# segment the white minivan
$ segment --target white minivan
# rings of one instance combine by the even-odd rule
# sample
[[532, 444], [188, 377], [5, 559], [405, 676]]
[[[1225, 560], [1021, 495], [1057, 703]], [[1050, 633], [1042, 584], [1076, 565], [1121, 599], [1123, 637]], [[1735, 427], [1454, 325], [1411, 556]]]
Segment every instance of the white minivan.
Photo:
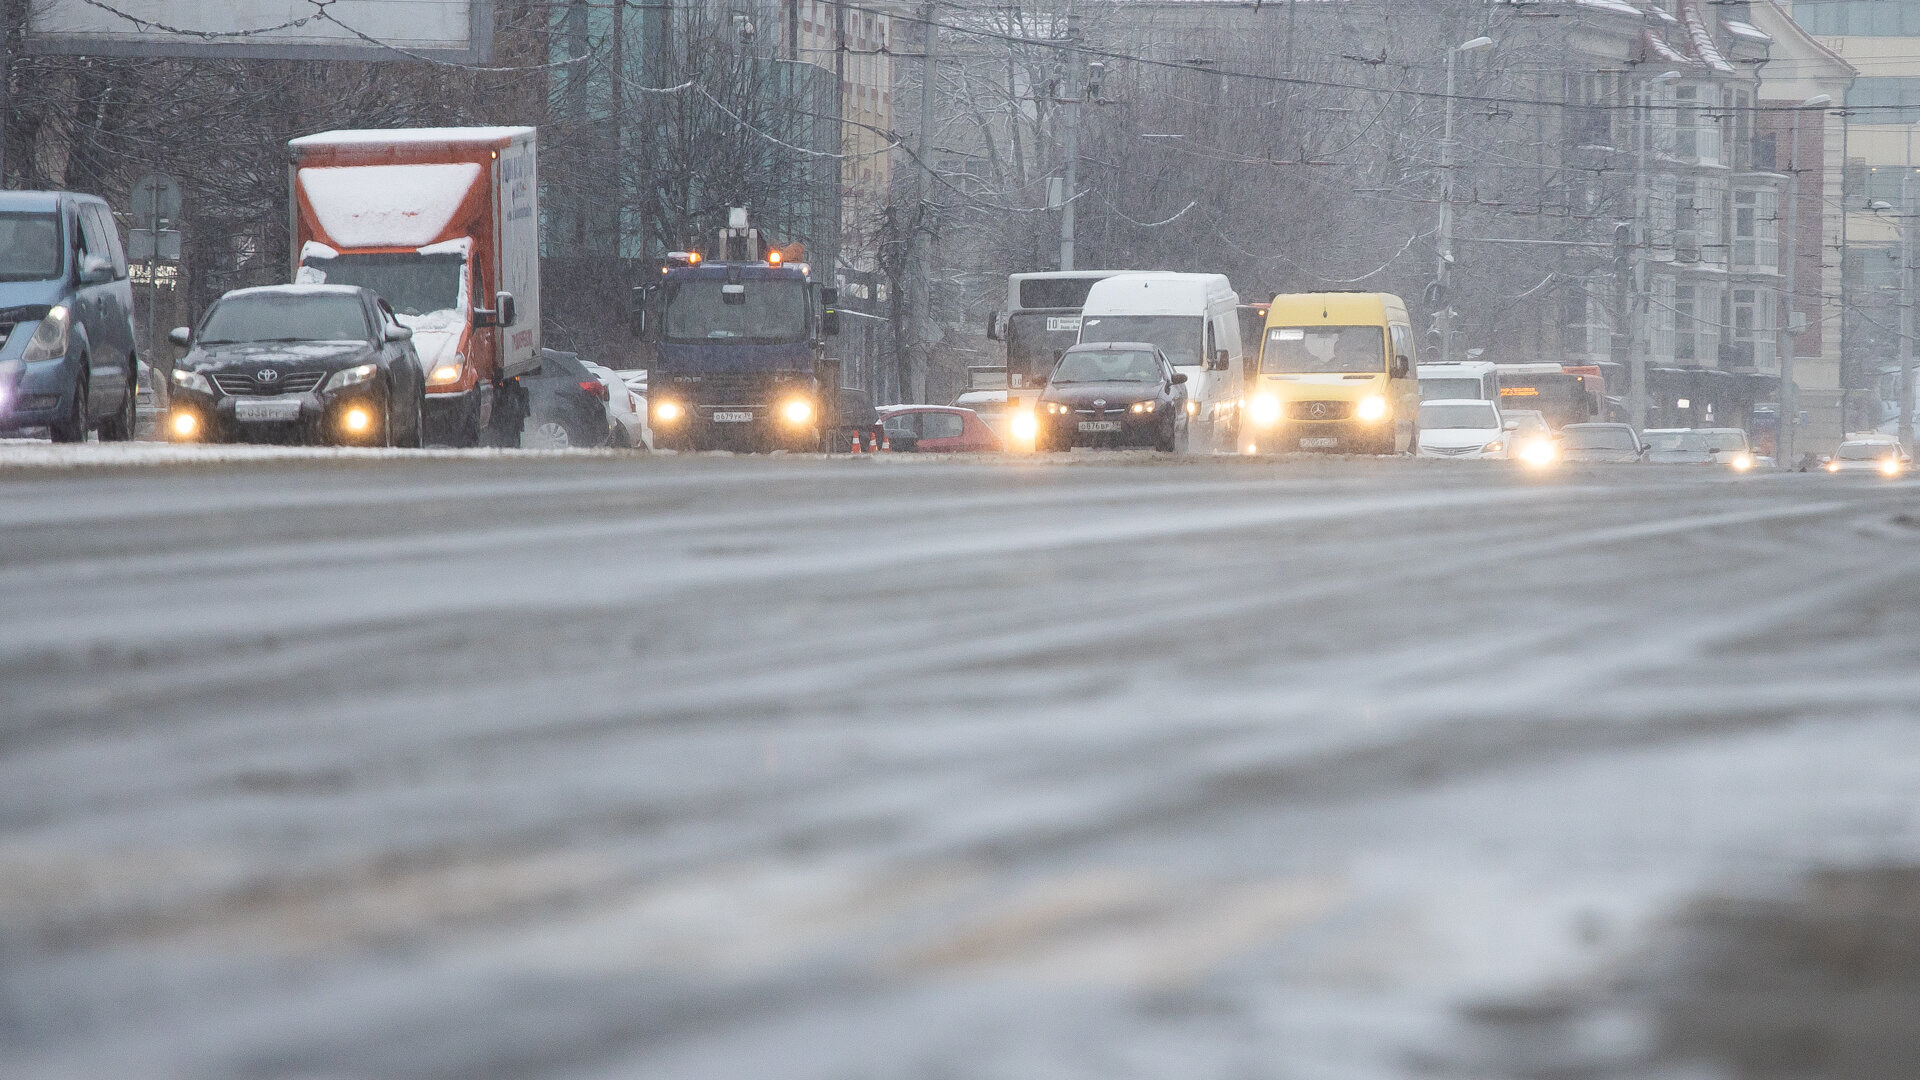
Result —
[[1232, 452], [1237, 446], [1239, 407], [1244, 391], [1245, 361], [1239, 325], [1239, 299], [1225, 275], [1165, 272], [1131, 272], [1095, 281], [1088, 293], [1082, 313], [1079, 341], [1083, 343], [1118, 342], [1148, 342], [1158, 346], [1179, 373], [1187, 375], [1188, 408], [1191, 418], [1191, 446], [1198, 452]]

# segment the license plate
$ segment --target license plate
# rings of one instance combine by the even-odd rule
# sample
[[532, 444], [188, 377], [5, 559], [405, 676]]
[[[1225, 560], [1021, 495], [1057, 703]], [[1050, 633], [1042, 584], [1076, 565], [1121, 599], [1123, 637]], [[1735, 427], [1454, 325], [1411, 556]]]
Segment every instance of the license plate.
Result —
[[1114, 421], [1102, 420], [1098, 421], [1079, 421], [1078, 430], [1082, 432], [1094, 433], [1103, 432], [1117, 432], [1123, 429], [1120, 421]]
[[290, 421], [300, 419], [301, 401], [297, 398], [271, 398], [259, 400], [238, 400], [235, 404], [235, 418], [241, 421]]
[[1302, 449], [1313, 449], [1336, 448], [1339, 444], [1338, 438], [1328, 437], [1317, 437], [1313, 438], [1301, 438], [1298, 443]]
[[753, 414], [749, 411], [717, 411], [712, 414], [713, 423], [748, 423], [753, 421]]

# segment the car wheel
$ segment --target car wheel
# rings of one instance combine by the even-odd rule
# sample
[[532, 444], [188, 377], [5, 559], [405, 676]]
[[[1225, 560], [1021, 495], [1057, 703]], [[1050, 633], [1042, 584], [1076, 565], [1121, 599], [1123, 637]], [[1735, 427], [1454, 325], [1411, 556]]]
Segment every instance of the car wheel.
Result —
[[421, 448], [425, 445], [424, 430], [424, 390], [412, 395], [411, 420], [406, 439], [398, 444], [408, 448]]
[[129, 365], [123, 399], [114, 416], [103, 422], [100, 427], [101, 441], [127, 441], [133, 437], [137, 421], [138, 365]]
[[565, 426], [557, 421], [549, 420], [533, 424], [533, 432], [541, 446], [549, 448], [569, 448], [572, 444], [571, 437]]
[[1166, 430], [1156, 438], [1155, 451], [1166, 453], [1171, 453], [1176, 450], [1178, 441], [1177, 430], [1177, 422], [1170, 416], [1166, 426]]
[[[58, 443], [80, 443], [86, 440], [89, 429], [89, 387], [87, 379], [83, 375], [76, 380], [72, 403], [68, 417], [49, 426], [51, 441]], [[86, 370], [87, 361], [83, 358], [81, 364], [82, 372]]]

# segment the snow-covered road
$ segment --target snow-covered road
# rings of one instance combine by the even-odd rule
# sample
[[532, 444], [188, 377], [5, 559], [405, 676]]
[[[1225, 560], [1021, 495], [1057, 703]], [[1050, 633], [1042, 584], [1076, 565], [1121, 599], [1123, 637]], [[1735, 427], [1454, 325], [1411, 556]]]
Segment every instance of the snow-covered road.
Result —
[[1418, 461], [1161, 461], [1121, 454], [1050, 463], [458, 454], [139, 455], [84, 465], [46, 448], [0, 455], [0, 1074], [14, 1080], [553, 1078], [752, 1080], [1233, 1080], [1570, 1075], [1736, 1077], [1726, 1040], [1687, 1040], [1701, 942], [1733, 932], [1700, 916], [1896, 875], [1872, 918], [1920, 898], [1898, 883], [1920, 844], [1920, 483], [1663, 467], [1574, 469], [1532, 478], [1498, 466]]

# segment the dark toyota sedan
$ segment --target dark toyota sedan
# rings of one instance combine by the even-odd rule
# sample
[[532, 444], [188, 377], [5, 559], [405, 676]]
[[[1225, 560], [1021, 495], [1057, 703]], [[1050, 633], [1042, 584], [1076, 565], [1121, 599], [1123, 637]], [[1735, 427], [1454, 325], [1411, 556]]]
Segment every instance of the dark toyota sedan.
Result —
[[331, 285], [292, 285], [234, 290], [212, 305], [195, 333], [179, 327], [169, 335], [175, 344], [189, 349], [172, 373], [172, 407], [164, 422], [165, 432], [178, 441], [286, 442], [413, 447], [421, 446], [424, 380], [408, 329], [397, 322], [389, 305], [364, 288]]
[[1146, 446], [1167, 452], [1186, 450], [1188, 439], [1186, 375], [1175, 371], [1156, 345], [1137, 342], [1107, 342], [1075, 345], [1065, 352], [1036, 403], [1036, 451], [1064, 450], [1076, 446]]

